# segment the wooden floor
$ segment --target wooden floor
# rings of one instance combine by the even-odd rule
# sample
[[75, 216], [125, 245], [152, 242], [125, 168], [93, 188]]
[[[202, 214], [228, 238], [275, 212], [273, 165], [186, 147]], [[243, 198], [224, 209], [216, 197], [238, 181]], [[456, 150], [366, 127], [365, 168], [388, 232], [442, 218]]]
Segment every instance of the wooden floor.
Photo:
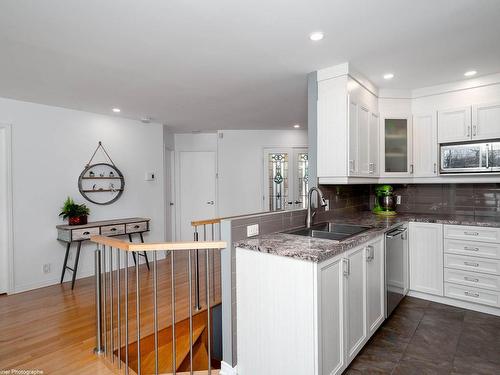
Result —
[[[113, 373], [102, 359], [93, 354], [95, 342], [94, 278], [79, 279], [73, 291], [70, 282], [9, 296], [0, 295], [0, 370], [17, 369], [40, 369], [46, 374], [108, 374]], [[158, 291], [159, 329], [164, 328], [171, 324], [170, 283], [170, 259], [158, 261]], [[146, 265], [140, 265], [141, 300], [141, 334], [145, 336], [153, 332], [153, 317], [152, 270], [148, 272]], [[180, 254], [175, 257], [176, 322], [188, 317], [188, 298], [187, 257]], [[135, 333], [135, 272], [132, 266], [129, 270], [130, 328]], [[214, 259], [216, 273], [215, 284], [211, 290], [215, 290], [214, 302], [220, 302], [220, 258], [218, 254]], [[204, 282], [200, 284], [201, 296], [205, 296]], [[201, 281], [205, 280], [205, 274], [202, 266]], [[200, 261], [204, 261], [204, 252], [200, 252]], [[121, 271], [122, 283], [125, 271]], [[206, 304], [203, 297], [202, 304]]]

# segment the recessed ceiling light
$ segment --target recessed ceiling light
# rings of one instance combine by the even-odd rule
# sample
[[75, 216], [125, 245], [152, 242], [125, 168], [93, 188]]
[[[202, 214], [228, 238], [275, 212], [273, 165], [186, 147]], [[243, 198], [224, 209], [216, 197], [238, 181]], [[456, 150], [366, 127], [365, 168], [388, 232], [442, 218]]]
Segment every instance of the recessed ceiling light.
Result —
[[323, 39], [324, 37], [324, 33], [322, 32], [314, 32], [310, 34], [309, 38], [313, 41], [319, 41]]
[[473, 70], [471, 70], [466, 72], [465, 71], [464, 76], [469, 77], [473, 76], [477, 74], [477, 71]]
[[387, 73], [383, 75], [383, 78], [387, 80], [389, 80], [393, 78], [394, 78], [394, 74], [392, 73]]
[[116, 113], [120, 113], [121, 112], [120, 108], [113, 108], [112, 111]]
[[293, 128], [297, 128], [295, 129], [300, 128], [300, 124], [295, 124], [294, 123]]

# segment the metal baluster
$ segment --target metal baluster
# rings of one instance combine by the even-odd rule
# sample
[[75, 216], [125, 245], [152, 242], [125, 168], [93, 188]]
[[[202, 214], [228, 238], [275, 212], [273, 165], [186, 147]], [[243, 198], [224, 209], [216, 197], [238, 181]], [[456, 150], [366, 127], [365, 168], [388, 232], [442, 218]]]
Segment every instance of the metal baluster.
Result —
[[126, 252], [125, 261], [125, 348], [126, 346], [125, 355], [125, 365], [126, 363], [125, 374], [128, 375], [129, 373], [129, 334], [128, 330], [129, 326], [128, 317], [128, 288], [129, 284], [128, 275], [129, 271], [128, 266], [128, 262], [129, 256], [128, 252]]
[[154, 339], [155, 361], [155, 374], [158, 375], [158, 324], [157, 301], [157, 253], [155, 250], [153, 253], [153, 283], [154, 305]]
[[192, 250], [188, 250], [188, 268], [189, 290], [189, 337], [190, 349], [189, 347], [190, 353], [190, 374], [192, 375], [193, 373], [193, 346], [192, 337], [193, 327], [192, 304], [193, 306], [192, 297], [192, 258], [191, 260], [192, 256], [191, 254]]
[[106, 270], [106, 247], [107, 246], [103, 245], [103, 256], [102, 260], [103, 264], [103, 308], [104, 322], [103, 320], [104, 328], [103, 326], [104, 332], [104, 344], [105, 356], [108, 352], [107, 337], [108, 337], [107, 324], [107, 291]]
[[[203, 241], [206, 242], [207, 240], [207, 235], [206, 224], [203, 224]], [[207, 283], [205, 286], [205, 290], [206, 289], [210, 286]], [[205, 272], [209, 272], [208, 268], [206, 268]], [[206, 295], [206, 290], [205, 292], [205, 298], [207, 294]], [[206, 305], [208, 302], [209, 301], [206, 301]], [[202, 268], [203, 266], [203, 261], [202, 263]], [[206, 267], [206, 263], [205, 266]], [[206, 280], [206, 277], [205, 278]], [[201, 306], [200, 307], [201, 309]]]
[[100, 245], [98, 245], [95, 251], [95, 284], [96, 288], [95, 290], [96, 322], [96, 347], [93, 351], [97, 354], [102, 354], [103, 350], [102, 343], [102, 306], [101, 304], [102, 300], [101, 291], [102, 293], [101, 284], [101, 271], [102, 273], [101, 264], [101, 254]]
[[210, 281], [209, 262], [209, 249], [206, 249], [206, 266], [207, 270], [206, 275], [206, 289], [207, 311], [207, 331], [208, 337], [207, 341], [208, 341], [207, 347], [208, 355], [208, 375], [212, 374], [211, 373], [211, 322], [210, 299], [210, 289], [208, 286], [210, 285]]
[[110, 269], [109, 273], [110, 295], [110, 349], [111, 361], [114, 362], [114, 329], [113, 325], [114, 317], [114, 311], [113, 304], [114, 300], [113, 281], [113, 249], [110, 245], [109, 258]]
[[121, 369], [121, 300], [120, 275], [121, 277], [120, 270], [120, 249], [117, 249], [117, 337], [118, 345], [117, 349], [118, 353], [118, 368]]
[[176, 352], [175, 329], [175, 285], [174, 262], [174, 251], [172, 250], [170, 251], [171, 257], [171, 304], [172, 326], [172, 363], [173, 367], [172, 371], [174, 375], [176, 374]]
[[[212, 274], [212, 280], [211, 278], [212, 286], [211, 284], [212, 290], [212, 297], [214, 300], [215, 303], [215, 253], [211, 251]], [[214, 235], [214, 226], [217, 224], [213, 223], [212, 222], [211, 229], [211, 237], [212, 241], [215, 241]]]
[[[199, 282], [199, 263], [198, 250], [195, 250], [195, 306], [196, 310], [200, 310], [201, 308], [200, 303]], [[194, 241], [198, 242], [199, 241], [199, 237], [198, 228], [199, 227], [195, 226]]]
[[136, 308], [137, 342], [137, 375], [141, 375], [141, 364], [140, 343], [140, 338], [141, 340], [140, 331], [140, 291], [139, 268], [139, 262], [137, 261], [135, 266], [136, 276]]

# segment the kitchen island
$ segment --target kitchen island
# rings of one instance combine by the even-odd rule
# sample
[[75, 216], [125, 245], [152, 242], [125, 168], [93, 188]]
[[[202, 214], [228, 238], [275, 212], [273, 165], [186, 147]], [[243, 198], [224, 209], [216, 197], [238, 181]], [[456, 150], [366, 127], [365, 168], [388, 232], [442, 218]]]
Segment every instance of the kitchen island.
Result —
[[[483, 235], [494, 244], [496, 232], [500, 237], [500, 222], [494, 219], [469, 216], [403, 214], [392, 217], [379, 217], [367, 211], [332, 218], [331, 222], [346, 224], [367, 225], [372, 228], [341, 242], [284, 233], [268, 234], [236, 242], [236, 269], [238, 368], [239, 374], [341, 374], [385, 319], [385, 287], [384, 234], [399, 225], [410, 223], [410, 234], [416, 242], [415, 266], [425, 267], [423, 275], [430, 272], [429, 280], [437, 285], [435, 291], [425, 285], [421, 288], [430, 298], [446, 298], [446, 287], [455, 287], [459, 284], [444, 279], [443, 229], [453, 238], [452, 229], [460, 235], [470, 235], [480, 242]], [[485, 288], [486, 306], [479, 307], [480, 311], [495, 313], [499, 307]], [[467, 290], [459, 304], [469, 308], [476, 306], [470, 300], [475, 298], [475, 293]], [[470, 226], [481, 229], [469, 231]], [[429, 232], [417, 232], [423, 228]], [[422, 263], [422, 255], [428, 263]], [[435, 240], [435, 245], [428, 239]]]

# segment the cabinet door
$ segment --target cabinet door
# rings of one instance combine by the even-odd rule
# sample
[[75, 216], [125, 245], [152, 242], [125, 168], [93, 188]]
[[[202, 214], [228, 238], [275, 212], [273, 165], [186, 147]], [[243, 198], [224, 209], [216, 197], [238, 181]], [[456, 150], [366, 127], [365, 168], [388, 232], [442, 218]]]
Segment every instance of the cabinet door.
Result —
[[421, 115], [415, 115], [413, 118], [413, 152], [414, 174], [415, 177], [431, 177], [437, 175], [438, 165], [437, 151], [438, 147], [437, 136], [437, 124], [435, 114], [425, 114]]
[[376, 177], [379, 173], [379, 141], [380, 143], [379, 134], [380, 134], [379, 127], [379, 114], [370, 113], [369, 139], [369, 174]]
[[500, 138], [500, 102], [473, 106], [472, 135], [472, 139], [487, 139]]
[[384, 320], [385, 312], [384, 258], [384, 251], [383, 242], [381, 239], [366, 246], [366, 265], [367, 297], [367, 327], [369, 335], [368, 336], [372, 335]]
[[410, 232], [409, 238], [410, 270], [410, 290], [421, 292], [443, 296], [443, 225], [431, 223], [416, 223], [412, 222], [409, 224]]
[[350, 363], [363, 346], [367, 339], [366, 314], [366, 271], [365, 246], [351, 252], [346, 258], [347, 264], [347, 270], [345, 278], [345, 308], [344, 312], [345, 330], [346, 354], [346, 363]]
[[382, 138], [383, 146], [383, 174], [387, 176], [393, 176], [408, 177], [413, 173], [412, 154], [412, 143], [411, 139], [412, 135], [410, 118], [395, 116], [383, 118], [383, 133]]
[[472, 126], [471, 121], [471, 106], [463, 107], [454, 109], [438, 111], [438, 142], [441, 143], [463, 141], [471, 139], [472, 130], [471, 129]]
[[357, 139], [358, 157], [359, 175], [366, 176], [370, 176], [370, 163], [369, 159], [370, 153], [369, 154], [370, 136], [370, 111], [365, 107], [361, 105], [358, 105], [357, 127], [358, 135]]
[[326, 375], [341, 373], [345, 364], [344, 360], [343, 325], [343, 282], [342, 259], [321, 266], [319, 274], [319, 289], [318, 293], [319, 303], [319, 327], [320, 339], [319, 343], [320, 369], [319, 374]]
[[348, 149], [349, 155], [348, 160], [348, 172], [349, 176], [353, 176], [358, 175], [359, 168], [358, 155], [358, 106], [356, 102], [349, 101], [349, 132]]

